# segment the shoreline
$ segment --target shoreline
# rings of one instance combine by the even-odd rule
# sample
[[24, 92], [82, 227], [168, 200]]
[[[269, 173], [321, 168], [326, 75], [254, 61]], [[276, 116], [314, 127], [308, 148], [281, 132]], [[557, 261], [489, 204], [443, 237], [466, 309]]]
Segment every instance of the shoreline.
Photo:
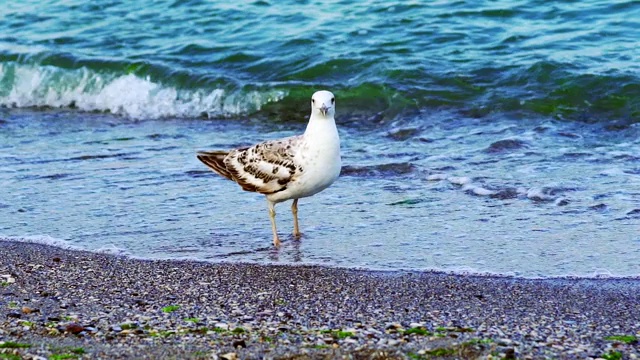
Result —
[[147, 358], [151, 359], [270, 358], [327, 358], [346, 357], [403, 359], [408, 358], [597, 358], [618, 352], [625, 358], [640, 358], [640, 346], [632, 339], [611, 336], [640, 336], [640, 279], [574, 279], [570, 278], [528, 279], [497, 276], [447, 274], [436, 272], [359, 270], [306, 265], [269, 265], [197, 262], [188, 260], [139, 260], [113, 255], [63, 249], [41, 244], [0, 241], [0, 353], [26, 358], [66, 355], [70, 358]]
[[637, 282], [640, 290], [640, 275], [617, 275], [606, 272], [599, 273], [595, 272], [591, 275], [564, 275], [530, 276], [508, 274], [486, 271], [476, 271], [472, 269], [464, 268], [457, 270], [451, 270], [424, 268], [372, 268], [357, 266], [350, 267], [341, 265], [309, 262], [292, 263], [294, 262], [242, 261], [212, 260], [193, 258], [158, 258], [135, 255], [125, 250], [118, 248], [101, 248], [97, 250], [88, 250], [65, 241], [49, 238], [45, 241], [18, 237], [14, 238], [6, 238], [0, 237], [0, 243], [17, 243], [47, 247], [64, 251], [111, 256], [133, 261], [191, 263], [219, 266], [229, 265], [275, 267], [312, 268], [331, 269], [331, 270], [364, 272], [383, 276], [389, 274], [427, 274], [447, 276], [459, 276], [465, 278], [489, 278], [531, 281], [564, 281], [597, 282], [601, 281], [614, 282], [624, 282], [629, 281], [630, 286]]

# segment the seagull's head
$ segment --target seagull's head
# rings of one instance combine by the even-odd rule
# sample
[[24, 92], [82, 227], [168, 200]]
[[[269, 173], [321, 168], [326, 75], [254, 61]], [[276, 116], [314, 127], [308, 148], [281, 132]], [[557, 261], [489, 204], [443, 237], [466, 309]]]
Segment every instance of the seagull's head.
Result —
[[335, 97], [332, 93], [328, 91], [322, 90], [323, 91], [318, 91], [313, 94], [311, 102], [312, 110], [312, 114], [318, 113], [324, 117], [333, 117], [335, 114]]

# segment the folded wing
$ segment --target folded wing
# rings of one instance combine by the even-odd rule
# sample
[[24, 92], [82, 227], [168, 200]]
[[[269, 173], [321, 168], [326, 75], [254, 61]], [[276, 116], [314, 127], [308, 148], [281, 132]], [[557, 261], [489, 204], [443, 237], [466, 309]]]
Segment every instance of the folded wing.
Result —
[[244, 190], [266, 194], [270, 194], [285, 190], [289, 184], [297, 179], [305, 170], [295, 162], [295, 155], [302, 141], [301, 136], [297, 136], [284, 139], [264, 142], [251, 147], [233, 150], [227, 153], [223, 151], [203, 152], [198, 153], [198, 157], [203, 163], [222, 176], [238, 183]]

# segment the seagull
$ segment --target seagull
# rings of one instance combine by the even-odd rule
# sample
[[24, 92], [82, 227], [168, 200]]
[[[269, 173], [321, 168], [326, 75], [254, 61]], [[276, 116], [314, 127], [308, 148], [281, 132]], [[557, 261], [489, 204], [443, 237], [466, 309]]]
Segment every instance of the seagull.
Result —
[[267, 141], [251, 146], [225, 151], [198, 151], [197, 158], [216, 173], [239, 184], [243, 190], [264, 194], [267, 200], [273, 235], [273, 243], [275, 247], [281, 246], [277, 230], [275, 204], [293, 199], [291, 208], [294, 224], [293, 234], [297, 239], [301, 235], [298, 222], [298, 199], [314, 195], [330, 186], [338, 177], [341, 170], [340, 141], [335, 122], [335, 97], [331, 92], [323, 90], [314, 93], [311, 99], [311, 113], [305, 132], [301, 135]]

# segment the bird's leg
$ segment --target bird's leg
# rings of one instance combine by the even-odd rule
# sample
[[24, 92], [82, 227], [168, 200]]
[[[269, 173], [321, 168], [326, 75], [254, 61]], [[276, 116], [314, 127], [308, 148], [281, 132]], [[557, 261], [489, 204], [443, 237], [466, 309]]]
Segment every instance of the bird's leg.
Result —
[[274, 246], [278, 247], [281, 243], [277, 233], [276, 223], [275, 218], [276, 214], [275, 209], [275, 204], [269, 201], [268, 203], [269, 209], [269, 213], [272, 226], [273, 238], [273, 242]]
[[299, 230], [298, 215], [297, 217], [298, 212], [297, 203], [298, 203], [298, 199], [294, 199], [292, 204], [291, 209], [293, 216], [294, 223], [293, 236], [296, 237], [300, 237], [301, 234]]

